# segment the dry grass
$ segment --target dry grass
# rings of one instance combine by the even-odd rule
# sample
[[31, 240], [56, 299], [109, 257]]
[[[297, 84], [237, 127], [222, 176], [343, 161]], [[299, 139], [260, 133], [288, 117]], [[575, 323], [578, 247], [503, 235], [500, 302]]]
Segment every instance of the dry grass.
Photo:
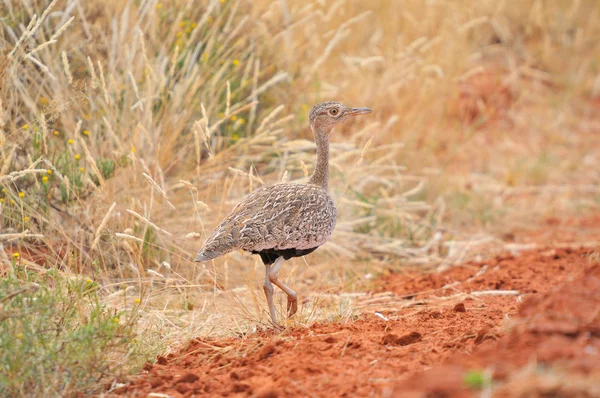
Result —
[[[265, 322], [259, 259], [236, 252], [203, 266], [190, 262], [202, 239], [242, 196], [261, 184], [286, 180], [303, 182], [314, 161], [314, 146], [306, 121], [309, 107], [320, 100], [337, 99], [356, 106], [370, 106], [376, 113], [338, 129], [332, 138], [332, 192], [338, 203], [340, 219], [332, 241], [316, 254], [286, 264], [286, 277], [300, 291], [358, 291], [366, 284], [365, 276], [384, 262], [444, 262], [446, 239], [505, 228], [507, 222], [526, 222], [534, 216], [599, 209], [598, 138], [600, 93], [598, 4], [594, 1], [480, 1], [476, 2], [415, 1], [395, 2], [267, 0], [104, 2], [38, 1], [33, 8], [17, 2], [4, 2], [0, 33], [0, 175], [0, 245], [4, 267], [11, 261], [3, 253], [21, 252], [21, 264], [34, 268], [46, 263], [66, 273], [87, 273], [102, 284], [107, 303], [122, 310], [141, 297], [140, 333], [161, 338], [161, 348], [195, 335], [239, 332]], [[348, 316], [347, 304], [310, 302], [296, 322]]]

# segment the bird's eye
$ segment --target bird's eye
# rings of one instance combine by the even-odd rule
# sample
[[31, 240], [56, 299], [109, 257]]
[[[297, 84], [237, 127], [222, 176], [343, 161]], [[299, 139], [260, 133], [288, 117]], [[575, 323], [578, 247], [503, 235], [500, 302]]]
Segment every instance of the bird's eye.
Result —
[[330, 115], [334, 116], [338, 114], [338, 109], [334, 109], [336, 108], [332, 109], [329, 111]]

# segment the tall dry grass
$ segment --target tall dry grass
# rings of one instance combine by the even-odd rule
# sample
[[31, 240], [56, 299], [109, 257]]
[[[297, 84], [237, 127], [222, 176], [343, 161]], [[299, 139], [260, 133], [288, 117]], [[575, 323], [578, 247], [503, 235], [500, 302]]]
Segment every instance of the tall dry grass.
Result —
[[[536, 214], [598, 208], [598, 99], [599, 7], [595, 1], [477, 1], [330, 1], [268, 0], [144, 1], [39, 1], [31, 3], [3, 2], [0, 47], [0, 187], [3, 201], [0, 205], [0, 259], [7, 271], [16, 262], [43, 273], [50, 266], [67, 273], [84, 273], [100, 283], [108, 304], [123, 310], [134, 306], [133, 298], [141, 298], [139, 331], [163, 349], [168, 343], [199, 334], [241, 332], [266, 320], [259, 280], [262, 269], [256, 257], [233, 253], [205, 266], [190, 262], [205, 236], [239, 199], [259, 185], [284, 180], [303, 182], [314, 163], [314, 146], [307, 124], [308, 109], [317, 101], [335, 99], [376, 110], [373, 115], [338, 128], [332, 137], [332, 194], [338, 203], [340, 219], [332, 241], [314, 255], [285, 264], [293, 285], [306, 294], [314, 290], [351, 291], [364, 288], [366, 277], [381, 263], [443, 261], [443, 240], [478, 230], [503, 229], [502, 223]], [[352, 303], [325, 303], [309, 298], [297, 322], [350, 316]]]

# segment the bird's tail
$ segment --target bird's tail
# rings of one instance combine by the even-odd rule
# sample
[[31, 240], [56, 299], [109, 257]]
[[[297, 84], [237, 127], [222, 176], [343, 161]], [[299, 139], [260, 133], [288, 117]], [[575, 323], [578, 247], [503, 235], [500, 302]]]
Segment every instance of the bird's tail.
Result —
[[212, 234], [207, 239], [205, 243], [198, 253], [194, 260], [196, 262], [203, 262], [211, 260], [228, 253], [237, 249], [236, 245], [230, 237], [226, 235], [224, 236], [220, 234]]
[[211, 257], [205, 255], [203, 252], [199, 252], [196, 257], [195, 256], [194, 262], [203, 262], [211, 260], [213, 258], [209, 258]]
[[201, 249], [197, 254], [197, 255], [194, 260], [196, 262], [202, 262], [209, 261], [221, 255], [222, 254], [218, 253], [211, 252]]

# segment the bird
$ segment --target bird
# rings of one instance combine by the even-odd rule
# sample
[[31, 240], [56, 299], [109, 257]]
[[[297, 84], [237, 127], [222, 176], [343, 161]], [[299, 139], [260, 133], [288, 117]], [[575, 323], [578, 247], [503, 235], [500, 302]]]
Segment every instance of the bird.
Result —
[[316, 165], [312, 175], [306, 183], [280, 183], [259, 188], [249, 193], [209, 235], [195, 258], [194, 262], [206, 262], [235, 250], [242, 250], [259, 255], [265, 266], [265, 277], [263, 287], [267, 301], [270, 317], [274, 326], [278, 327], [275, 307], [273, 299], [274, 285], [281, 289], [287, 296], [287, 306], [288, 318], [297, 312], [297, 293], [279, 280], [278, 273], [284, 261], [311, 253], [328, 240], [335, 228], [337, 214], [335, 204], [328, 192], [329, 172], [329, 135], [334, 127], [355, 116], [372, 113], [372, 109], [361, 107], [349, 107], [333, 100], [316, 104], [309, 112], [309, 123], [316, 141]]

